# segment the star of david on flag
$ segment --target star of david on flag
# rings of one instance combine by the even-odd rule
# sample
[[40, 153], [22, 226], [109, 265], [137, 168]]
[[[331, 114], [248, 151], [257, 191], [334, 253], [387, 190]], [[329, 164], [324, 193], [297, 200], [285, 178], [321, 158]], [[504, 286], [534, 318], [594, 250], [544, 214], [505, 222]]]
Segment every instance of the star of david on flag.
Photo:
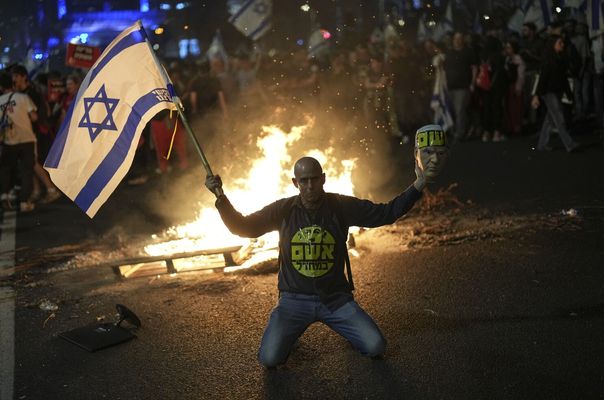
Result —
[[269, 31], [271, 27], [272, 9], [272, 0], [246, 0], [238, 11], [229, 18], [229, 21], [241, 32], [252, 40], [256, 40]]
[[[108, 98], [106, 92], [105, 85], [103, 85], [94, 97], [86, 97], [83, 99], [84, 103], [84, 114], [78, 126], [88, 128], [89, 134], [92, 142], [97, 137], [102, 130], [108, 130], [117, 131], [117, 128], [113, 119], [113, 113], [119, 101], [119, 99]], [[106, 115], [100, 123], [91, 122], [91, 113], [93, 105], [101, 103], [105, 106]], [[96, 113], [102, 113], [102, 111]]]
[[165, 109], [177, 110], [173, 100], [178, 101], [170, 80], [162, 66], [158, 62], [150, 46], [142, 24], [138, 21], [114, 38], [86, 75], [59, 131], [44, 164], [54, 184], [92, 218], [106, 201], [130, 169], [142, 130], [154, 115]]

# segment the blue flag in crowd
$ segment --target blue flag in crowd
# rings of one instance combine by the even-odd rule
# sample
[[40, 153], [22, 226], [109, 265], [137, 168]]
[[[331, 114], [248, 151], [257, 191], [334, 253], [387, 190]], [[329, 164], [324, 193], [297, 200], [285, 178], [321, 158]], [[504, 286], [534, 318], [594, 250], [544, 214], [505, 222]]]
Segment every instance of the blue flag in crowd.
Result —
[[112, 41], [86, 75], [59, 131], [44, 165], [55, 185], [92, 218], [127, 173], [132, 163], [142, 130], [150, 119], [162, 109], [177, 109], [172, 100], [174, 93], [171, 83], [164, 69], [158, 62], [149, 44], [143, 26], [138, 22], [125, 30]]
[[602, 6], [601, 0], [587, 0], [588, 2], [586, 5], [587, 22], [589, 27], [589, 35], [591, 39], [602, 34], [604, 30], [604, 22]]
[[256, 40], [266, 33], [271, 28], [272, 8], [272, 0], [247, 0], [228, 20], [241, 32], [252, 40]]

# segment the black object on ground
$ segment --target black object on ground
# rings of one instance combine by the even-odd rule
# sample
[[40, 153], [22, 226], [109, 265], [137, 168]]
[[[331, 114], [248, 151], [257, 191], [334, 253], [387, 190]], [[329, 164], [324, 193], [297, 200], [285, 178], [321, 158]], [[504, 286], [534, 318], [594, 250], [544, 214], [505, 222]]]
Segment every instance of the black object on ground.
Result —
[[117, 304], [116, 308], [119, 314], [119, 319], [114, 323], [109, 323], [93, 324], [58, 334], [60, 337], [91, 352], [92, 352], [123, 343], [137, 337], [131, 330], [121, 326], [124, 321], [138, 329], [141, 325], [140, 319], [129, 309], [125, 305]]

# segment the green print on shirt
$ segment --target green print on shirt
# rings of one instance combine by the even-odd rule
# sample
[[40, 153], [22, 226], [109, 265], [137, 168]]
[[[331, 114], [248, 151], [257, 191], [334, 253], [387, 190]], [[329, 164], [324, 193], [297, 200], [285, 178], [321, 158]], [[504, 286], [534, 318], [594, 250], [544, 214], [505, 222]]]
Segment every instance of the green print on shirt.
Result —
[[301, 228], [296, 232], [291, 240], [291, 255], [293, 267], [301, 274], [308, 277], [319, 277], [324, 275], [331, 270], [334, 264], [335, 254], [335, 240], [332, 234], [328, 231], [317, 225]]

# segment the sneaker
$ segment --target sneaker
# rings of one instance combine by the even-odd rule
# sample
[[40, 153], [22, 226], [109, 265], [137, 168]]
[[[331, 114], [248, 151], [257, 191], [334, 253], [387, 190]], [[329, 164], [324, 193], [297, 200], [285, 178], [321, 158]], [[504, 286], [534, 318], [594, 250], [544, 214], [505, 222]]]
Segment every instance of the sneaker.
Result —
[[46, 194], [39, 203], [46, 204], [47, 204], [55, 201], [61, 197], [61, 195], [59, 191], [55, 188], [52, 188], [48, 189]]
[[490, 132], [487, 132], [485, 131], [482, 136], [482, 142], [489, 142], [491, 140], [491, 136]]
[[537, 147], [537, 150], [543, 152], [549, 152], [553, 151], [553, 147], [547, 145], [543, 147]]
[[28, 202], [21, 202], [20, 205], [20, 211], [23, 212], [30, 212], [34, 210], [35, 208], [35, 207], [34, 203]]

